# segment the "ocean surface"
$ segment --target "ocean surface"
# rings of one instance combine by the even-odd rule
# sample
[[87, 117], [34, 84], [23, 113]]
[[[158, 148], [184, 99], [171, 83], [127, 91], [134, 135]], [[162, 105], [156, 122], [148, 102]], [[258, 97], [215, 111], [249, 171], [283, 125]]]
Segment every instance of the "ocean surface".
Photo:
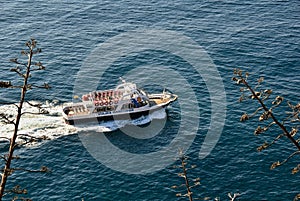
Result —
[[[246, 123], [239, 122], [240, 116], [245, 112], [255, 111], [258, 106], [254, 101], [238, 103], [239, 89], [231, 80], [234, 68], [240, 68], [249, 72], [253, 85], [260, 76], [265, 77], [264, 87], [273, 89], [274, 94], [271, 98], [282, 95], [293, 103], [300, 102], [300, 2], [296, 0], [209, 1], [188, 0], [184, 1], [99, 1], [93, 0], [47, 1], [0, 1], [0, 59], [1, 63], [0, 80], [18, 82], [15, 76], [9, 69], [15, 66], [8, 59], [19, 57], [26, 41], [34, 36], [43, 52], [35, 57], [35, 61], [41, 61], [46, 67], [46, 71], [33, 74], [31, 81], [38, 84], [46, 82], [53, 87], [49, 90], [37, 89], [28, 92], [27, 99], [41, 102], [49, 107], [50, 114], [46, 116], [24, 116], [20, 132], [37, 136], [46, 135], [50, 139], [18, 149], [15, 153], [22, 158], [14, 162], [14, 166], [37, 169], [44, 165], [52, 170], [48, 174], [17, 172], [10, 177], [8, 187], [20, 185], [28, 190], [26, 197], [36, 200], [119, 200], [148, 201], [189, 200], [185, 197], [177, 198], [176, 193], [186, 193], [183, 187], [174, 190], [171, 186], [184, 184], [184, 179], [177, 175], [181, 170], [172, 166], [179, 165], [175, 151], [182, 147], [189, 158], [188, 164], [198, 166], [188, 171], [189, 179], [201, 177], [201, 184], [193, 189], [194, 198], [218, 197], [222, 200], [228, 200], [228, 192], [241, 193], [239, 200], [292, 200], [300, 190], [300, 173], [292, 176], [291, 171], [299, 162], [299, 156], [295, 157], [286, 164], [274, 170], [270, 170], [271, 163], [288, 157], [296, 149], [284, 138], [265, 151], [259, 153], [255, 149], [266, 141], [270, 141], [280, 132], [274, 128], [271, 133], [258, 137], [252, 134], [259, 122], [255, 119]], [[85, 91], [114, 88], [119, 82], [118, 77], [134, 82], [149, 92], [158, 92], [165, 88], [179, 95], [178, 101], [169, 106], [167, 110], [135, 121], [115, 122], [74, 127], [65, 125], [59, 112], [63, 103], [73, 101], [73, 96]], [[18, 102], [19, 91], [0, 89], [0, 102]], [[9, 126], [1, 125], [0, 136], [9, 136], [12, 130]], [[199, 157], [200, 150], [207, 143], [210, 148], [204, 157]], [[12, 113], [13, 105], [0, 107], [1, 112]], [[6, 143], [0, 142], [1, 153], [5, 153], [8, 147]], [[276, 111], [281, 115], [286, 106]], [[217, 117], [223, 117], [223, 121], [216, 121]], [[12, 200], [10, 195], [3, 200]], [[102, 133], [109, 128], [112, 132]]]

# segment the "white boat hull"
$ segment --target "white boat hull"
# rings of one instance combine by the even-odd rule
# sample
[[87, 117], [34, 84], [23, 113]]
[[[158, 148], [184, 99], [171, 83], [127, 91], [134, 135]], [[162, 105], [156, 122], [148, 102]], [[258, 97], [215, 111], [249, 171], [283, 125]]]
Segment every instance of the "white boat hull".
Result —
[[63, 111], [63, 116], [66, 123], [71, 125], [78, 124], [83, 124], [89, 122], [97, 122], [115, 120], [121, 120], [136, 119], [142, 116], [146, 116], [150, 114], [155, 111], [159, 110], [166, 107], [177, 99], [177, 96], [175, 95], [170, 96], [170, 98], [164, 100], [160, 98], [162, 97], [157, 95], [160, 95], [158, 94], [154, 95], [156, 96], [152, 96], [153, 101], [153, 105], [149, 105], [142, 107], [129, 109], [126, 111], [119, 111], [103, 112], [88, 114], [83, 113], [82, 115], [78, 114], [73, 116], [69, 115], [64, 112]]

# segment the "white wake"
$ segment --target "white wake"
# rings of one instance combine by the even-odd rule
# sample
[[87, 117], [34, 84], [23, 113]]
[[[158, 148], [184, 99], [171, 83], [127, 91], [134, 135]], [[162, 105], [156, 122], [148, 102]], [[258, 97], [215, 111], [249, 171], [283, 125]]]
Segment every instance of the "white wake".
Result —
[[[73, 134], [83, 131], [109, 132], [111, 132], [126, 126], [127, 125], [142, 125], [146, 124], [150, 122], [154, 119], [163, 119], [166, 117], [166, 113], [164, 109], [155, 112], [147, 116], [143, 116], [137, 119], [131, 120], [123, 120], [111, 121], [103, 122], [98, 125], [90, 125], [88, 124], [72, 126], [65, 123], [61, 115], [62, 105], [57, 105], [55, 101], [50, 103], [49, 102], [43, 103], [42, 107], [50, 113], [48, 114], [24, 114], [21, 119], [18, 133], [28, 135], [39, 138], [46, 138], [50, 140], [58, 138], [62, 136]], [[14, 129], [14, 125], [0, 122], [0, 138], [4, 139], [4, 137], [9, 138], [12, 136]], [[16, 106], [12, 105], [6, 105], [0, 106], [0, 112], [10, 116], [12, 120], [16, 115]], [[29, 104], [25, 103], [22, 112], [26, 112], [37, 113], [38, 109], [30, 106]]]

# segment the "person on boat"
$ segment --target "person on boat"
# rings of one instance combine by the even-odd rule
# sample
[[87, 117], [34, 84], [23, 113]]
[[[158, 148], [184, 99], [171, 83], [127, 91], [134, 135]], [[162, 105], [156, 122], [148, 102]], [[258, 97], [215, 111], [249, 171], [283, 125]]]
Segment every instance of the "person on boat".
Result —
[[132, 94], [131, 96], [131, 101], [137, 109], [139, 106], [140, 106], [138, 102], [135, 98], [134, 99]]

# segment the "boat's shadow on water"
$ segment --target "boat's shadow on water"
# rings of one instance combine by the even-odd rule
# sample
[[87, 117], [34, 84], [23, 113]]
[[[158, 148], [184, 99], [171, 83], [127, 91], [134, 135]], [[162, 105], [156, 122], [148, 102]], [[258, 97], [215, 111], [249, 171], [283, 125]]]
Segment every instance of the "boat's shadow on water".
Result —
[[[86, 125], [78, 134], [82, 136], [86, 139], [89, 135], [92, 139], [103, 138], [103, 134], [107, 139], [106, 143], [110, 143], [114, 146], [124, 151], [137, 154], [144, 154], [153, 152], [157, 151], [170, 144], [171, 141], [176, 137], [180, 124], [180, 115], [172, 119], [170, 119], [169, 115], [173, 116], [174, 111], [171, 109], [166, 112], [163, 110], [155, 114], [158, 119], [151, 117], [147, 116], [134, 120], [127, 120], [127, 122], [122, 121], [122, 122], [113, 121], [107, 122], [100, 122], [100, 124], [96, 126], [91, 127]], [[101, 132], [104, 130], [111, 130], [112, 131], [106, 132]], [[99, 146], [103, 146], [101, 141]], [[103, 126], [107, 127], [103, 130]], [[170, 112], [173, 114], [168, 114]]]

